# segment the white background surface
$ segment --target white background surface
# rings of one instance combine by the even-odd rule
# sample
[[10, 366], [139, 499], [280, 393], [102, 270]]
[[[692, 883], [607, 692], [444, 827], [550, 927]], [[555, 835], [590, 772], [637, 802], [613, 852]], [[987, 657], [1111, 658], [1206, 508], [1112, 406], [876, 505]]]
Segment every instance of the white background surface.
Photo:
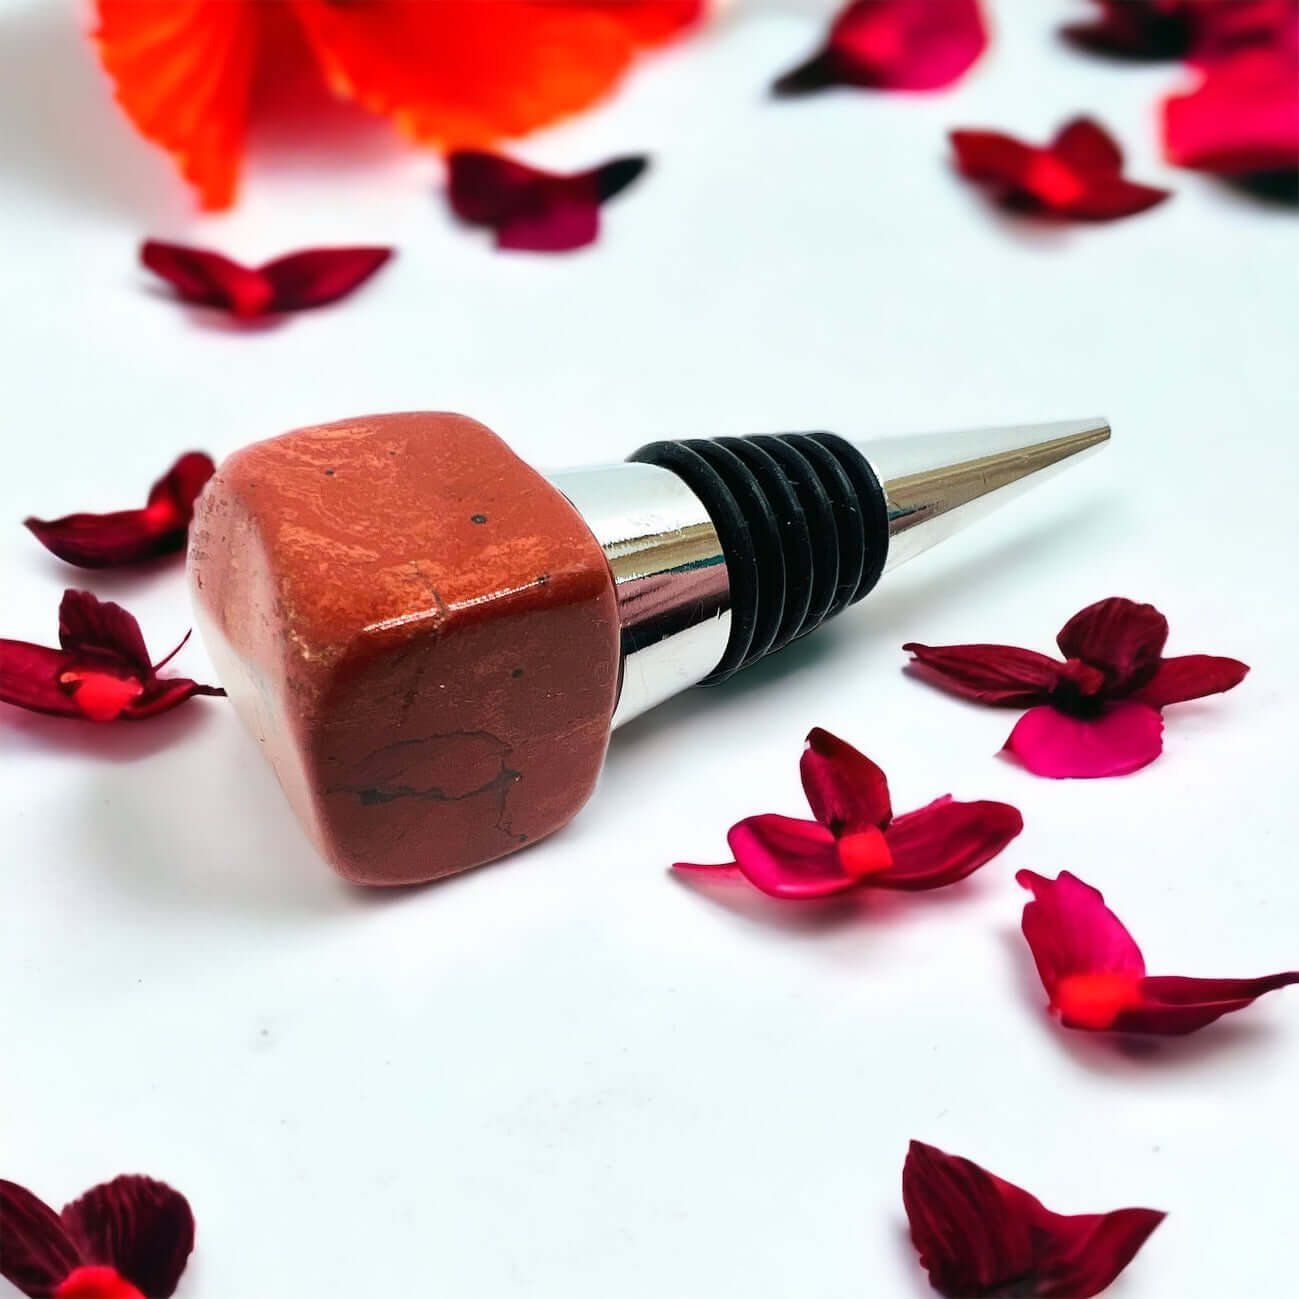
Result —
[[[436, 158], [403, 149], [385, 126], [336, 109], [325, 132], [281, 130], [256, 142], [240, 208], [199, 221], [167, 164], [115, 114], [69, 5], [0, 3], [0, 170], [3, 635], [52, 642], [61, 587], [83, 583], [135, 610], [158, 653], [189, 624], [181, 571], [83, 575], [54, 561], [17, 525], [24, 514], [131, 505], [179, 450], [217, 453], [292, 426], [374, 410], [441, 406], [477, 415], [543, 466], [618, 458], [652, 438], [829, 426], [852, 436], [1108, 413], [1115, 445], [1006, 515], [891, 576], [866, 605], [723, 689], [686, 695], [617, 735], [597, 797], [567, 830], [530, 852], [437, 887], [379, 896], [348, 889], [316, 861], [231, 711], [202, 699], [148, 726], [95, 729], [7, 710], [0, 722], [4, 850], [0, 874], [0, 1171], [58, 1203], [123, 1170], [170, 1179], [196, 1206], [200, 1243], [180, 1293], [193, 1299], [339, 1299], [394, 1294], [479, 1299], [904, 1299], [929, 1293], [906, 1237], [897, 1181], [909, 1137], [971, 1156], [1069, 1212], [1147, 1203], [1171, 1214], [1113, 1293], [1150, 1299], [1281, 1296], [1293, 1275], [1299, 994], [1283, 992], [1194, 1038], [1137, 1056], [1052, 1026], [1018, 931], [1017, 868], [1072, 869], [1103, 888], [1158, 973], [1255, 974], [1299, 965], [1299, 830], [1295, 819], [1296, 269], [1295, 218], [1160, 163], [1154, 105], [1179, 68], [1117, 66], [1070, 52], [1052, 34], [1068, 5], [1000, 3], [995, 50], [951, 93], [916, 98], [844, 93], [773, 104], [763, 87], [816, 42], [818, 19], [765, 4], [646, 64], [608, 107], [519, 150], [534, 161], [577, 168], [620, 150], [651, 150], [655, 169], [608, 213], [601, 245], [571, 257], [502, 256], [447, 215]], [[1169, 712], [1166, 756], [1128, 780], [1043, 782], [994, 757], [1014, 716], [957, 703], [903, 676], [902, 640], [998, 639], [1045, 649], [1069, 613], [1114, 592], [1154, 601], [1171, 617], [1171, 652], [1226, 652], [1256, 665], [1236, 693]], [[949, 892], [826, 909], [776, 905], [741, 889], [704, 892], [666, 874], [673, 858], [721, 859], [729, 824], [761, 809], [802, 814], [796, 759], [812, 724], [835, 729], [883, 762], [902, 811], [946, 791], [1021, 805], [1027, 831], [1000, 859]], [[996, 125], [1039, 139], [1079, 109], [1097, 112], [1129, 149], [1131, 175], [1178, 191], [1161, 209], [1111, 226], [1048, 229], [1000, 215], [948, 170], [945, 130]], [[347, 304], [251, 333], [173, 304], [133, 264], [138, 240], [179, 236], [252, 259], [324, 241], [394, 242], [400, 258]], [[177, 666], [201, 679], [209, 665], [196, 643]]]

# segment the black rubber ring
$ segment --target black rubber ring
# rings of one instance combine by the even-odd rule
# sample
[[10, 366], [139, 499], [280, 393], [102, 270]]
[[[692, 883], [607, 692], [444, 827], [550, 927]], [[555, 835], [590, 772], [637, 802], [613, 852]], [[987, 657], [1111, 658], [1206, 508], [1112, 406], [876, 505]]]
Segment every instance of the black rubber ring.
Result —
[[786, 569], [777, 515], [747, 465], [732, 451], [716, 442], [702, 439], [691, 439], [685, 444], [709, 463], [724, 480], [747, 520], [759, 574], [752, 643], [740, 666], [749, 666], [771, 650], [782, 624], [785, 603]]
[[797, 492], [807, 523], [812, 552], [812, 576], [809, 605], [798, 634], [805, 634], [816, 628], [824, 620], [833, 604], [838, 582], [839, 562], [838, 532], [831, 500], [809, 460], [793, 446], [775, 435], [755, 435], [751, 444], [761, 447], [778, 463]]
[[677, 474], [696, 494], [707, 510], [718, 533], [726, 563], [730, 588], [731, 626], [727, 645], [722, 658], [702, 684], [715, 684], [731, 676], [744, 662], [752, 644], [756, 622], [759, 570], [750, 531], [743, 512], [723, 479], [702, 456], [683, 443], [662, 441], [645, 445], [628, 457], [629, 461], [653, 464]]
[[810, 436], [834, 453], [853, 482], [862, 515], [866, 538], [865, 560], [861, 577], [851, 603], [859, 601], [874, 588], [882, 575], [887, 558], [889, 542], [887, 499], [880, 481], [864, 455], [851, 443], [831, 432], [819, 432]]
[[796, 490], [777, 459], [753, 439], [722, 437], [716, 443], [731, 451], [748, 466], [775, 512], [784, 560], [785, 582], [784, 608], [778, 631], [769, 652], [775, 652], [793, 640], [804, 624], [811, 602], [814, 573], [813, 549], [808, 522]]

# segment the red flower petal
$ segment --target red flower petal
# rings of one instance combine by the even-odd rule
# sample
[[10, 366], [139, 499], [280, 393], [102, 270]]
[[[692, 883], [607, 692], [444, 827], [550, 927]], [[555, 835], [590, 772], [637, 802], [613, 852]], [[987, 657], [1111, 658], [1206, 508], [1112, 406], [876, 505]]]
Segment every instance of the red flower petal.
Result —
[[448, 193], [452, 208], [463, 221], [494, 228], [498, 247], [534, 251], [567, 251], [593, 243], [599, 233], [599, 205], [631, 184], [649, 164], [645, 157], [620, 157], [591, 170], [571, 175], [549, 173], [494, 154], [461, 150], [448, 158]]
[[182, 456], [161, 480], [152, 485], [146, 508], [104, 514], [80, 513], [49, 521], [28, 518], [24, 525], [55, 555], [69, 563], [88, 568], [105, 568], [140, 562], [179, 550], [184, 546], [196, 498], [215, 468], [211, 458], [195, 451]]
[[1193, 700], [1232, 689], [1242, 681], [1250, 670], [1246, 664], [1231, 658], [1206, 655], [1189, 655], [1162, 659], [1155, 674], [1132, 698], [1156, 708], [1162, 708], [1175, 703]]
[[1250, 48], [1224, 59], [1208, 61], [1197, 88], [1165, 99], [1163, 109], [1164, 154], [1172, 164], [1232, 177], [1292, 172], [1299, 167], [1299, 56], [1288, 41], [1274, 47]]
[[1074, 44], [1090, 51], [1124, 58], [1157, 60], [1181, 58], [1190, 50], [1195, 29], [1194, 11], [1197, 6], [1206, 7], [1204, 0], [1132, 0], [1094, 0], [1101, 10], [1090, 23], [1070, 25], [1062, 33]]
[[978, 0], [927, 0], [922, 5], [909, 0], [856, 0], [839, 13], [832, 25], [824, 47], [809, 60], [782, 76], [773, 86], [774, 94], [798, 95], [833, 85], [852, 85], [878, 89], [915, 90], [937, 89], [953, 84], [974, 64], [987, 46], [987, 34]]
[[46, 1299], [82, 1261], [76, 1245], [66, 1232], [58, 1215], [29, 1191], [13, 1182], [0, 1179], [0, 1275], [26, 1295]]
[[892, 813], [887, 778], [879, 767], [857, 749], [821, 728], [814, 728], [808, 735], [800, 763], [800, 773], [805, 794], [815, 818], [837, 836], [849, 831], [888, 826]]
[[774, 814], [766, 814], [745, 819], [733, 826], [728, 835], [728, 842], [736, 860], [736, 866], [755, 887], [773, 897], [791, 899], [820, 898], [845, 891], [855, 886], [859, 880], [841, 863], [834, 836], [818, 823]]
[[996, 705], [1027, 705], [1045, 702], [1057, 682], [1061, 665], [1049, 657], [1032, 651], [994, 644], [976, 644], [935, 647], [909, 641], [901, 648], [914, 656], [911, 666], [918, 675], [961, 696]]
[[62, 1217], [70, 1237], [77, 1243], [84, 1259], [110, 1267], [151, 1299], [167, 1299], [175, 1290], [194, 1245], [194, 1219], [186, 1198], [163, 1183], [144, 1176], [128, 1175], [95, 1187], [63, 1209]]
[[1114, 695], [1126, 694], [1149, 680], [1157, 669], [1169, 630], [1166, 618], [1154, 606], [1112, 596], [1085, 608], [1068, 620], [1057, 636], [1057, 644], [1066, 658], [1077, 658], [1104, 671], [1109, 692]]
[[167, 4], [141, 4], [136, 0], [98, 0], [99, 27], [95, 35], [103, 65], [115, 82], [118, 101], [141, 133], [173, 154], [184, 177], [197, 188], [204, 208], [223, 208], [233, 200], [260, 33], [261, 10], [274, 6], [214, 0], [172, 0]]
[[1123, 1209], [1106, 1214], [1062, 1215], [1053, 1213], [1027, 1192], [987, 1172], [974, 1163], [913, 1140], [903, 1170], [903, 1198], [913, 1241], [935, 1290], [951, 1299], [998, 1294], [1085, 1299], [1101, 1292], [1123, 1271], [1165, 1215], [1149, 1209]]
[[1189, 59], [1195, 66], [1204, 67], [1250, 50], [1291, 51], [1293, 57], [1299, 58], [1299, 5], [1293, 0], [1218, 0], [1208, 3], [1203, 0], [1190, 0], [1194, 21], [1194, 40]]
[[139, 1290], [118, 1274], [112, 1267], [93, 1265], [75, 1269], [57, 1289], [54, 1299], [145, 1299]]
[[137, 620], [119, 605], [112, 602], [102, 602], [90, 592], [70, 589], [64, 593], [59, 610], [59, 637], [62, 648], [73, 659], [123, 667], [145, 677], [152, 672], [152, 664]]
[[319, 306], [338, 300], [358, 287], [392, 256], [392, 249], [379, 247], [343, 247], [306, 250], [281, 257], [254, 269], [210, 251], [151, 240], [141, 245], [141, 263], [171, 283], [181, 298], [188, 302], [225, 309], [244, 319]]
[[942, 887], [964, 878], [997, 855], [1023, 830], [1023, 819], [1017, 808], [996, 801], [955, 802], [947, 795], [918, 810], [896, 817], [884, 833], [893, 861], [892, 867], [874, 873], [864, 882], [871, 887], [908, 891], [918, 891]]
[[1054, 778], [1099, 778], [1128, 774], [1153, 762], [1162, 751], [1162, 720], [1157, 710], [1136, 700], [1124, 700], [1109, 706], [1097, 717], [1079, 718], [1061, 712], [1048, 705], [1031, 709], [1017, 722], [1004, 747], [1034, 774]]
[[58, 716], [83, 717], [84, 713], [74, 701], [73, 696], [60, 685], [62, 674], [69, 668], [70, 657], [58, 650], [14, 640], [0, 639], [0, 701], [32, 711]]
[[1299, 970], [1248, 979], [1220, 979], [1146, 975], [1143, 955], [1124, 926], [1105, 904], [1101, 893], [1066, 871], [1053, 881], [1029, 871], [1020, 871], [1015, 879], [1035, 896], [1024, 908], [1022, 928], [1050, 1001], [1050, 1008], [1067, 1028], [1180, 1036], [1197, 1030], [1225, 1014], [1244, 1008], [1261, 995], [1299, 982]]
[[1033, 147], [1000, 132], [957, 130], [950, 134], [959, 170], [970, 179], [995, 184], [1008, 204], [1076, 219], [1102, 220], [1135, 214], [1167, 198], [1169, 192], [1127, 181], [1118, 174], [1114, 161], [1122, 158], [1114, 141], [1096, 124], [1081, 118], [1065, 127], [1049, 148]]

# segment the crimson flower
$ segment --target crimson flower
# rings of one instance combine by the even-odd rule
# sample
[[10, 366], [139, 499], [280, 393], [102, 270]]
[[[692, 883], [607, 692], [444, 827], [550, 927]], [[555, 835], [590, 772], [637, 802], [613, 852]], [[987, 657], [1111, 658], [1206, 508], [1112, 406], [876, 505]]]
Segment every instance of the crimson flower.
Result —
[[783, 96], [801, 95], [839, 84], [887, 90], [927, 90], [947, 87], [959, 79], [986, 50], [988, 35], [978, 0], [927, 0], [920, 5], [911, 0], [856, 0], [845, 7], [834, 20], [822, 49], [777, 80], [772, 93]]
[[214, 463], [205, 453], [191, 452], [181, 456], [163, 477], [151, 486], [146, 507], [104, 514], [78, 513], [47, 521], [31, 517], [24, 524], [48, 550], [67, 562], [85, 568], [105, 568], [136, 563], [183, 549], [196, 498], [214, 471]]
[[1051, 1211], [1028, 1192], [992, 1174], [969, 1160], [912, 1140], [903, 1169], [902, 1191], [912, 1239], [935, 1290], [949, 1299], [1002, 1296], [1006, 1299], [1087, 1299], [1105, 1290], [1130, 1263], [1166, 1214], [1146, 1208], [1124, 1208], [1101, 1214], [1062, 1215]]
[[257, 267], [247, 267], [215, 252], [148, 239], [140, 248], [141, 264], [172, 284], [182, 301], [224, 309], [243, 319], [326, 305], [351, 293], [394, 255], [391, 247], [342, 247], [305, 250], [275, 259]]
[[536, 129], [589, 106], [613, 88], [643, 49], [662, 44], [702, 19], [706, 0], [475, 0], [471, 3], [431, 3], [427, 0], [280, 0], [180, 0], [142, 4], [137, 0], [96, 0], [99, 23], [94, 39], [121, 106], [141, 134], [168, 151], [206, 208], [224, 208], [234, 200], [247, 125], [264, 108], [265, 89], [306, 76], [320, 79], [336, 96], [388, 117], [413, 140], [446, 148], [477, 148]]
[[673, 869], [724, 875], [741, 875], [762, 892], [781, 899], [817, 899], [863, 887], [916, 892], [941, 887], [964, 878], [1002, 851], [1023, 828], [1022, 816], [1013, 806], [993, 801], [958, 802], [946, 795], [918, 810], [894, 818], [886, 776], [881, 769], [857, 749], [817, 727], [809, 733], [799, 769], [814, 821], [769, 814], [746, 818], [731, 828], [727, 839], [736, 861], [716, 866], [677, 862]]
[[1132, 182], [1122, 176], [1123, 156], [1118, 144], [1100, 125], [1083, 116], [1064, 125], [1048, 146], [1036, 146], [996, 131], [961, 129], [950, 133], [958, 168], [967, 178], [992, 185], [1006, 205], [1042, 214], [1081, 220], [1110, 220], [1139, 213], [1169, 198], [1169, 191]]
[[36, 712], [100, 722], [146, 719], [168, 711], [195, 695], [224, 696], [225, 690], [180, 677], [160, 677], [156, 674], [188, 640], [188, 635], [157, 665], [152, 664], [136, 619], [116, 603], [99, 601], [92, 593], [68, 589], [59, 608], [59, 650], [15, 640], [0, 639], [0, 701]]
[[540, 170], [495, 154], [461, 150], [448, 158], [448, 194], [453, 211], [465, 222], [493, 228], [499, 248], [536, 251], [567, 251], [591, 244], [598, 236], [600, 205], [632, 184], [648, 166], [647, 157], [624, 156], [575, 174], [558, 174]]
[[58, 1213], [25, 1188], [7, 1180], [0, 1181], [0, 1275], [32, 1299], [166, 1299], [174, 1293], [194, 1245], [194, 1219], [186, 1198], [165, 1184], [144, 1176], [126, 1175], [94, 1187]]
[[1034, 895], [1023, 911], [1022, 928], [1048, 996], [1050, 1010], [1066, 1028], [1160, 1035], [1185, 1035], [1208, 1025], [1223, 1015], [1245, 1008], [1261, 995], [1299, 982], [1299, 970], [1254, 978], [1221, 979], [1146, 975], [1143, 954], [1122, 923], [1105, 905], [1102, 893], [1066, 871], [1052, 880], [1023, 869], [1015, 879]]
[[1235, 659], [1198, 654], [1167, 658], [1161, 656], [1168, 634], [1167, 619], [1152, 606], [1113, 596], [1081, 610], [1068, 621], [1056, 637], [1065, 662], [1029, 650], [995, 644], [972, 644], [935, 647], [912, 642], [904, 645], [917, 674], [954, 693], [986, 704], [1030, 707], [1011, 732], [1005, 746], [1030, 772], [1054, 778], [1091, 778], [1126, 774], [1149, 764], [1162, 752], [1162, 708], [1228, 690], [1244, 679], [1249, 667]]

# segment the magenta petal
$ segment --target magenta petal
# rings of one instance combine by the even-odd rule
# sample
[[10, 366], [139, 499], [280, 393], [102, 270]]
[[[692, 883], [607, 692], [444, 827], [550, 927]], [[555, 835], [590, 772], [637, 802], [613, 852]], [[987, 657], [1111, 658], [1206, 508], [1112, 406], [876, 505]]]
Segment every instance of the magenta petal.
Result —
[[1138, 945], [1104, 901], [1102, 893], [1067, 871], [1052, 880], [1026, 869], [1016, 874], [1016, 882], [1033, 893], [1033, 900], [1025, 905], [1021, 926], [1047, 993], [1052, 995], [1061, 979], [1071, 975], [1106, 974], [1139, 977], [1145, 974], [1145, 962]]
[[504, 250], [547, 252], [573, 251], [595, 242], [599, 232], [599, 208], [593, 197], [585, 192], [561, 189], [554, 191], [538, 191], [496, 226], [496, 244]]
[[814, 728], [808, 735], [800, 763], [800, 773], [805, 794], [815, 818], [835, 835], [871, 827], [884, 828], [892, 814], [887, 778], [878, 766], [853, 746], [821, 728]]
[[862, 880], [867, 887], [911, 891], [938, 888], [961, 880], [1002, 851], [1023, 829], [1023, 818], [1015, 807], [995, 801], [957, 802], [946, 796], [918, 810], [896, 817], [885, 832], [885, 840], [893, 858], [893, 865]]
[[316, 307], [333, 302], [349, 294], [369, 278], [394, 255], [390, 247], [331, 247], [307, 250], [287, 255], [264, 264], [259, 270], [273, 291], [269, 310], [286, 311]]
[[1114, 694], [1126, 693], [1148, 681], [1157, 668], [1169, 631], [1166, 618], [1151, 605], [1138, 603], [1122, 597], [1111, 597], [1088, 606], [1070, 618], [1057, 635], [1057, 644], [1066, 658], [1077, 658], [1104, 671], [1109, 691]]
[[1015, 647], [990, 644], [971, 644], [934, 647], [909, 641], [901, 648], [914, 656], [910, 667], [924, 678], [956, 694], [988, 704], [1025, 706], [1044, 702], [1057, 682], [1061, 664], [1045, 655]]
[[1167, 1035], [1182, 1035], [1196, 1031], [1224, 1015], [1245, 1008], [1262, 995], [1299, 982], [1299, 972], [1292, 971], [1254, 978], [1221, 979], [1178, 976], [1147, 976], [1138, 982], [1137, 991], [1142, 1004], [1121, 1009], [1113, 1025], [1115, 1031]]
[[1162, 708], [1172, 704], [1196, 699], [1231, 689], [1242, 681], [1249, 671], [1249, 666], [1233, 658], [1196, 654], [1163, 659], [1152, 679], [1135, 693], [1133, 698], [1155, 708]]
[[1124, 699], [1094, 718], [1078, 719], [1045, 705], [1028, 710], [1014, 727], [1005, 746], [1031, 773], [1052, 778], [1099, 778], [1126, 774], [1145, 767], [1162, 752], [1162, 720], [1158, 711], [1146, 704]]
[[714, 876], [724, 878], [743, 878], [742, 873], [735, 862], [717, 863], [705, 863], [673, 862], [671, 869], [682, 872]]
[[61, 1216], [69, 1234], [89, 1262], [110, 1266], [150, 1299], [168, 1299], [175, 1290], [194, 1245], [194, 1219], [186, 1198], [165, 1184], [144, 1176], [128, 1175], [95, 1187], [64, 1208]]
[[755, 887], [773, 897], [789, 899], [814, 899], [846, 891], [858, 882], [840, 863], [833, 834], [818, 823], [772, 814], [749, 817], [733, 826], [727, 837], [738, 868]]
[[68, 1235], [58, 1215], [31, 1192], [13, 1182], [0, 1179], [0, 1276], [34, 1299], [47, 1299], [70, 1273], [83, 1261], [75, 1243]]

